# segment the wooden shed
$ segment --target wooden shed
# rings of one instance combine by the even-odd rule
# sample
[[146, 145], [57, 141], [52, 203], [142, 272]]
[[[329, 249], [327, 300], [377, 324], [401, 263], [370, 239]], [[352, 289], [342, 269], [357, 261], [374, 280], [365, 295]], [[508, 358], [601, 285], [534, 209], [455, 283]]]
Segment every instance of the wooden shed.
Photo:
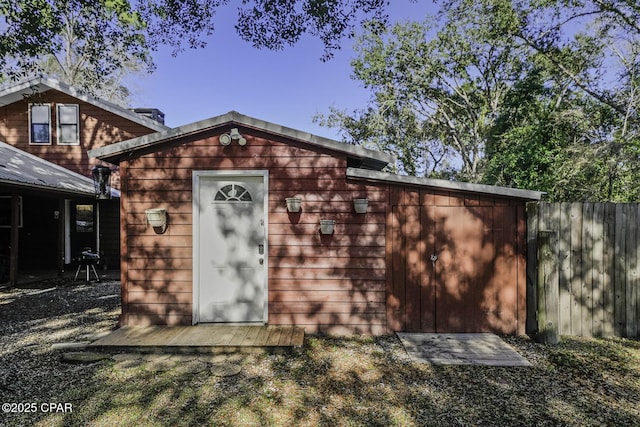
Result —
[[541, 192], [400, 176], [382, 171], [394, 158], [386, 155], [231, 112], [221, 116], [92, 150], [89, 156], [120, 165], [121, 185], [122, 325], [246, 322], [304, 326], [308, 332], [385, 334], [396, 331], [481, 332], [524, 333], [525, 321], [525, 271], [526, 201], [541, 199]]

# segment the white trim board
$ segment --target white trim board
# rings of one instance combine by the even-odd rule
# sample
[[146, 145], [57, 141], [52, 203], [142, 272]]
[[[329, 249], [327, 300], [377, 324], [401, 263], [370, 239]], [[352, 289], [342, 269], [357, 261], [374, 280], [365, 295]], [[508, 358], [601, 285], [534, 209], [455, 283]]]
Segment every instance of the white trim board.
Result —
[[264, 255], [263, 259], [264, 273], [264, 297], [263, 320], [266, 325], [268, 318], [268, 291], [269, 251], [268, 244], [269, 190], [268, 186], [269, 180], [269, 170], [226, 170], [222, 171], [214, 170], [194, 170], [192, 173], [192, 223], [193, 234], [192, 251], [192, 300], [193, 304], [192, 311], [192, 325], [200, 323], [199, 308], [199, 304], [200, 264], [200, 217], [198, 213], [200, 204], [199, 188], [200, 188], [201, 179], [205, 177], [222, 177], [226, 178], [241, 177], [262, 177], [262, 181], [264, 190]]

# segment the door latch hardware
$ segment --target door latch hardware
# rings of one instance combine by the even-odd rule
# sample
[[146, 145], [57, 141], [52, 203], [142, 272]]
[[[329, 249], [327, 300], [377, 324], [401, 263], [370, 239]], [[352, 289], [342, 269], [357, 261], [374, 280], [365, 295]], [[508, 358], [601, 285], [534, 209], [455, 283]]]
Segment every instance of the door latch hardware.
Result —
[[264, 253], [264, 244], [259, 244], [258, 247], [259, 255], [263, 255]]
[[430, 259], [434, 267], [435, 267], [435, 264], [438, 259], [438, 255], [436, 254], [432, 254], [430, 257]]

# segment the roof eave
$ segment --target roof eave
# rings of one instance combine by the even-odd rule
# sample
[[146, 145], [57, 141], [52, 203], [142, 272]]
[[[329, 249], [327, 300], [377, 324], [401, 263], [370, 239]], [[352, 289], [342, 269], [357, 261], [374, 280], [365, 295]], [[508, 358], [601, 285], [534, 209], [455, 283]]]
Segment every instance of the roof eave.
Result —
[[237, 112], [233, 111], [222, 115], [182, 126], [95, 149], [88, 152], [89, 157], [111, 162], [117, 162], [133, 152], [141, 150], [151, 149], [156, 145], [180, 138], [224, 126], [235, 125], [273, 134], [279, 136], [304, 142], [318, 147], [335, 151], [360, 159], [370, 167], [379, 170], [383, 168], [388, 164], [395, 162], [395, 156], [344, 143], [258, 119], [243, 115]]
[[[24, 163], [25, 160], [48, 172], [47, 175], [62, 175], [66, 178], [58, 183], [52, 182], [48, 182], [32, 176], [30, 179], [26, 178], [29, 174], [19, 174], [15, 179], [10, 176], [0, 177], [0, 184], [16, 187], [34, 189], [41, 191], [54, 192], [64, 194], [87, 196], [91, 196], [95, 197], [94, 183], [92, 179], [35, 155], [24, 151], [14, 146], [0, 141], [0, 149], [3, 153], [0, 159], [0, 165], [5, 166], [13, 161], [12, 159], [17, 159]], [[120, 198], [120, 191], [111, 188], [111, 196], [114, 198]], [[4, 151], [11, 153], [6, 158]], [[8, 172], [9, 176], [12, 172]]]
[[[98, 99], [83, 93], [72, 87], [56, 80], [46, 77], [34, 77], [29, 79], [0, 86], [0, 100], [4, 97], [32, 88], [41, 86], [47, 90], [53, 89], [94, 105], [104, 110], [146, 127], [155, 131], [163, 131], [171, 128], [149, 118], [142, 116], [108, 101]], [[7, 105], [18, 101], [10, 96], [10, 102], [6, 103], [0, 102], [0, 106]]]
[[55, 187], [44, 185], [8, 180], [4, 179], [0, 179], [0, 185], [5, 185], [10, 187], [14, 187], [50, 193], [54, 193], [63, 195], [80, 196], [91, 198], [95, 198], [95, 193], [93, 192]]
[[539, 200], [547, 193], [538, 191], [517, 189], [513, 188], [490, 185], [469, 183], [409, 176], [404, 176], [383, 172], [359, 169], [360, 168], [348, 168], [346, 173], [347, 177], [395, 184], [437, 188], [440, 189], [454, 191], [471, 192], [504, 197], [515, 198], [534, 201]]

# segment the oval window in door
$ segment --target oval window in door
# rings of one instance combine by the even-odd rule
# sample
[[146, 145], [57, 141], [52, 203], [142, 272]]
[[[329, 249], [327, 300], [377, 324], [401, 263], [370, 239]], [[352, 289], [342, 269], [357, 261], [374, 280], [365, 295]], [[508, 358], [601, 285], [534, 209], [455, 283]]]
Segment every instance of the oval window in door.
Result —
[[228, 184], [219, 189], [215, 196], [214, 201], [229, 201], [248, 202], [252, 201], [251, 195], [247, 189], [243, 186], [238, 184]]

